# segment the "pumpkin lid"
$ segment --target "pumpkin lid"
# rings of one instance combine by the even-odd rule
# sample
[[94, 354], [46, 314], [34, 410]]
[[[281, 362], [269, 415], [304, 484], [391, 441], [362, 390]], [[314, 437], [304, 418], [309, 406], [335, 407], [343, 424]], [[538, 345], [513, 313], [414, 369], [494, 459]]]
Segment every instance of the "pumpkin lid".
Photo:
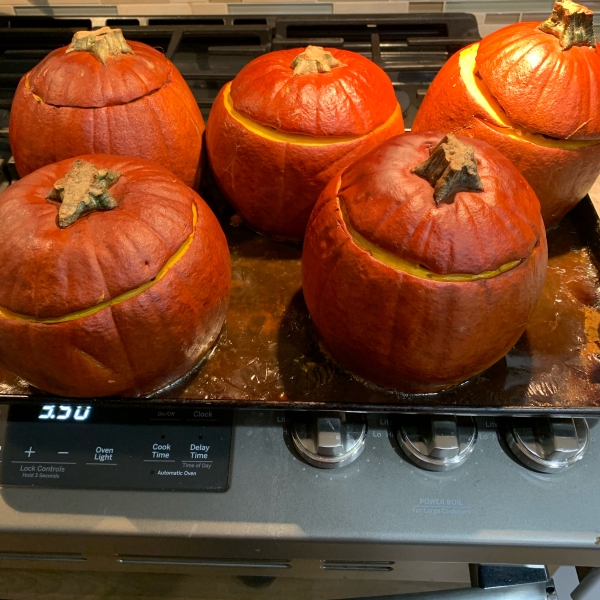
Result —
[[525, 128], [558, 139], [600, 139], [600, 56], [594, 35], [592, 11], [569, 0], [556, 2], [551, 17], [544, 23], [518, 23], [499, 30], [480, 41], [476, 62], [478, 72], [492, 94], [513, 121]]
[[506, 265], [528, 258], [544, 233], [538, 198], [511, 162], [486, 143], [465, 137], [430, 133], [409, 133], [386, 141], [355, 162], [342, 174], [338, 197], [347, 228], [356, 240], [366, 240], [368, 247], [381, 250], [438, 275], [479, 274], [505, 269]]
[[0, 195], [0, 281], [0, 308], [21, 315], [38, 318], [60, 318], [116, 298], [153, 280], [192, 234], [196, 194], [166, 169], [148, 160], [104, 155], [90, 155], [45, 166], [20, 180]]
[[95, 31], [83, 31], [76, 33], [70, 46], [53, 51], [25, 76], [25, 84], [40, 101], [58, 107], [96, 108], [129, 103], [160, 89], [169, 79], [171, 64], [161, 53], [140, 42], [125, 42], [120, 29], [103, 28]]
[[283, 132], [319, 136], [345, 136], [364, 135], [387, 121], [392, 115], [398, 104], [390, 79], [384, 71], [371, 61], [356, 53], [343, 50], [310, 46], [305, 49], [293, 49], [271, 52], [250, 62], [233, 81], [230, 90], [234, 109], [244, 116], [262, 125], [272, 127]]

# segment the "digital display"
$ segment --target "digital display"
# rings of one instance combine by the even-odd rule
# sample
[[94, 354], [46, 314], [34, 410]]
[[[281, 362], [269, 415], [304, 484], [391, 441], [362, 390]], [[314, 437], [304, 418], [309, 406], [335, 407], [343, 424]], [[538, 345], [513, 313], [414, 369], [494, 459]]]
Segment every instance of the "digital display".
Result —
[[220, 492], [228, 489], [232, 451], [233, 411], [201, 406], [191, 407], [135, 405], [103, 405], [95, 399], [43, 397], [31, 402], [21, 402], [10, 405], [6, 414], [3, 405], [0, 417], [0, 487], [13, 485], [18, 486], [72, 489], [172, 490]]
[[88, 420], [91, 414], [92, 406], [82, 406], [60, 405], [49, 404], [43, 406], [38, 416], [39, 421], [40, 420], [75, 421], [80, 422]]

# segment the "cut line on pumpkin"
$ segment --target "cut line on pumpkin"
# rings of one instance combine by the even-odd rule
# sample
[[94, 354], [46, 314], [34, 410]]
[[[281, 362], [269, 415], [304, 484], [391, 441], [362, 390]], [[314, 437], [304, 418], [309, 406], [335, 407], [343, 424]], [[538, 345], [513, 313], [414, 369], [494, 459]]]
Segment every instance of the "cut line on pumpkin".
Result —
[[234, 108], [230, 93], [231, 82], [225, 85], [223, 93], [224, 105], [229, 115], [246, 129], [259, 136], [280, 143], [288, 143], [303, 146], [326, 146], [326, 145], [352, 142], [361, 139], [385, 129], [391, 126], [393, 122], [402, 116], [400, 105], [398, 103], [395, 110], [385, 123], [378, 126], [366, 134], [353, 136], [313, 136], [302, 134], [284, 132], [258, 123], [247, 117], [237, 112]]
[[567, 150], [575, 150], [599, 144], [600, 140], [575, 140], [567, 139], [563, 140], [550, 138], [542, 134], [522, 128], [512, 121], [488, 88], [484, 81], [475, 75], [476, 69], [476, 60], [479, 44], [475, 44], [460, 52], [459, 59], [460, 76], [465, 86], [475, 102], [480, 106], [491, 119], [491, 123], [488, 119], [483, 122], [496, 131], [509, 137], [539, 146]]
[[182, 244], [167, 261], [164, 266], [160, 269], [154, 278], [132, 290], [123, 293], [111, 299], [97, 304], [91, 307], [79, 310], [60, 317], [35, 317], [17, 313], [0, 306], [0, 318], [12, 320], [51, 325], [75, 320], [88, 317], [106, 309], [131, 299], [139, 295], [147, 290], [160, 281], [183, 257], [187, 252], [193, 241], [196, 233], [196, 228], [198, 217], [198, 212], [195, 203], [192, 203], [192, 212], [193, 216], [192, 231]]
[[109, 104], [102, 106], [86, 106], [64, 105], [58, 105], [46, 102], [45, 100], [33, 92], [29, 80], [29, 73], [26, 74], [24, 86], [32, 95], [37, 102], [53, 108], [63, 108], [87, 110], [95, 110], [119, 106], [127, 106], [148, 98], [161, 91], [167, 86], [172, 83], [171, 76], [170, 78], [171, 72], [169, 67], [169, 73], [165, 82], [158, 88], [150, 91], [129, 101], [125, 102]]
[[498, 269], [485, 271], [475, 274], [462, 273], [440, 274], [434, 272], [419, 264], [401, 258], [369, 241], [351, 226], [343, 203], [336, 197], [336, 203], [341, 215], [345, 227], [350, 237], [357, 247], [371, 255], [376, 260], [396, 270], [424, 280], [450, 283], [471, 282], [486, 279], [490, 279], [503, 274], [517, 267], [528, 259], [520, 259], [503, 264]]

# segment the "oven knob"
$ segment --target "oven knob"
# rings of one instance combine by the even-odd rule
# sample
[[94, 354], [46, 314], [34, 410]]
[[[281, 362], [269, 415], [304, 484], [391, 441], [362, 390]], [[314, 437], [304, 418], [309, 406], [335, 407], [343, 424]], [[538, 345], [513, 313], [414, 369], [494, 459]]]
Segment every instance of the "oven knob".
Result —
[[544, 473], [554, 473], [570, 467], [583, 457], [589, 445], [589, 426], [584, 418], [563, 418], [537, 417], [535, 418], [513, 418], [505, 432], [505, 437], [508, 445], [513, 453], [521, 463], [534, 470]]
[[397, 439], [405, 455], [415, 464], [424, 469], [432, 471], [445, 471], [457, 468], [464, 463], [473, 451], [477, 436], [477, 428], [474, 420], [470, 417], [433, 415], [405, 416], [397, 432]]
[[305, 413], [295, 413], [291, 428], [291, 435], [295, 448], [303, 459], [310, 464], [319, 468], [336, 468], [349, 464], [359, 456], [364, 448], [367, 434], [367, 425], [364, 415], [357, 413], [334, 412], [309, 412]]

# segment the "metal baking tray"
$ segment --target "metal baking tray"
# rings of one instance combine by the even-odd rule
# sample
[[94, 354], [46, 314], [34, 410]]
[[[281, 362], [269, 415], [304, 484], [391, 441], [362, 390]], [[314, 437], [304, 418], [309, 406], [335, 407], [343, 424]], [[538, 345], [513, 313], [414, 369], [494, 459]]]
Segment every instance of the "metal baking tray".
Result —
[[[126, 403], [194, 404], [243, 408], [310, 409], [392, 412], [446, 412], [468, 414], [532, 414], [537, 413], [600, 414], [600, 280], [597, 260], [600, 256], [600, 224], [597, 210], [589, 195], [556, 227], [549, 231], [549, 264], [543, 296], [525, 333], [508, 355], [486, 371], [463, 384], [440, 393], [409, 395], [369, 386], [357, 380], [322, 354], [303, 298], [301, 286], [301, 248], [262, 236], [243, 226], [235, 227], [229, 223], [234, 211], [222, 197], [208, 169], [200, 192], [218, 217], [226, 233], [231, 251], [233, 272], [231, 301], [226, 323], [219, 340], [209, 357], [183, 379], [149, 399], [103, 398], [89, 401], [103, 404]], [[7, 371], [0, 369], [0, 403], [31, 401], [47, 397]]]

